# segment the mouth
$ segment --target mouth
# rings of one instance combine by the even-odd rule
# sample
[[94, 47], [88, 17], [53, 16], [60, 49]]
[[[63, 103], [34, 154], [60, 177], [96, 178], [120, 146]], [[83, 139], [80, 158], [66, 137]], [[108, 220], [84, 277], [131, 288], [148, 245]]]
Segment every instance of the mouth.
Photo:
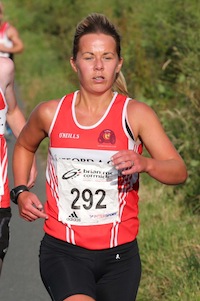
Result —
[[97, 76], [92, 78], [97, 81], [101, 81], [105, 79], [104, 78], [103, 76]]

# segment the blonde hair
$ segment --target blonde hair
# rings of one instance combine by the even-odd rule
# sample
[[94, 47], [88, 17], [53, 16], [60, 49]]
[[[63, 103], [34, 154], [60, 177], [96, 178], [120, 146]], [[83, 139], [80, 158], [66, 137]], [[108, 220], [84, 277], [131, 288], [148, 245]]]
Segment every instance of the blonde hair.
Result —
[[126, 82], [125, 78], [122, 72], [123, 71], [120, 71], [116, 79], [116, 80], [113, 85], [113, 90], [117, 90], [118, 92], [123, 94], [127, 96], [129, 96], [129, 95]]

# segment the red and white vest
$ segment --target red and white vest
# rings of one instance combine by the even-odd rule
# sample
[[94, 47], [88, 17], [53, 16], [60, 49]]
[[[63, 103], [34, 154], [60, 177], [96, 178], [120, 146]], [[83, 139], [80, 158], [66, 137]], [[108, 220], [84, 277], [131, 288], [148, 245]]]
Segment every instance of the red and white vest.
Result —
[[8, 164], [7, 145], [6, 140], [4, 136], [6, 117], [7, 109], [7, 105], [3, 92], [0, 87], [0, 208], [6, 208], [10, 206], [10, 199], [8, 183], [8, 178], [7, 174]]
[[126, 110], [128, 102], [132, 100], [122, 95], [115, 93], [113, 98], [103, 117], [95, 124], [91, 126], [83, 126], [78, 123], [75, 113], [75, 103], [78, 91], [63, 97], [59, 104], [49, 131], [50, 142], [46, 174], [46, 181], [47, 201], [45, 205], [45, 210], [49, 217], [45, 222], [44, 228], [45, 232], [57, 238], [88, 249], [102, 249], [111, 248], [131, 241], [135, 239], [137, 235], [139, 226], [138, 215], [138, 198], [139, 178], [138, 174], [124, 176], [113, 167], [111, 163], [111, 156], [120, 150], [131, 149], [141, 154], [142, 152], [142, 145], [140, 141], [135, 141], [128, 133], [126, 119]]
[[[1, 25], [0, 30], [0, 44], [2, 44], [6, 47], [11, 48], [13, 45], [12, 41], [9, 39], [6, 32], [9, 26], [9, 23], [7, 22], [5, 22]], [[0, 52], [0, 57], [10, 57], [10, 53], [6, 52]]]

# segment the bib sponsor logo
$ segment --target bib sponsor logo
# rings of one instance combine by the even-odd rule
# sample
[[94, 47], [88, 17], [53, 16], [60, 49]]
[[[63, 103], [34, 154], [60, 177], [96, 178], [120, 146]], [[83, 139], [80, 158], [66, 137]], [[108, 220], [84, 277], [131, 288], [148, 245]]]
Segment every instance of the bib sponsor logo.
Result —
[[59, 132], [59, 138], [62, 139], [79, 139], [79, 134], [71, 133], [65, 133], [61, 132], [60, 134]]
[[75, 169], [75, 168], [71, 170], [70, 170], [63, 174], [62, 179], [64, 180], [68, 180], [66, 179], [72, 178], [72, 179], [80, 175], [81, 171], [80, 169]]

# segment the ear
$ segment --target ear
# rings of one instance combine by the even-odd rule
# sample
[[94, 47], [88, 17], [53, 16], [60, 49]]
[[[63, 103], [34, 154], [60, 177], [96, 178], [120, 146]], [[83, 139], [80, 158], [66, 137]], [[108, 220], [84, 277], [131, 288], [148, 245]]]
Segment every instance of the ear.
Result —
[[122, 67], [123, 63], [123, 58], [121, 57], [118, 64], [116, 69], [116, 73], [119, 73]]
[[72, 68], [76, 73], [77, 71], [77, 69], [75, 61], [73, 57], [70, 58], [70, 63]]

